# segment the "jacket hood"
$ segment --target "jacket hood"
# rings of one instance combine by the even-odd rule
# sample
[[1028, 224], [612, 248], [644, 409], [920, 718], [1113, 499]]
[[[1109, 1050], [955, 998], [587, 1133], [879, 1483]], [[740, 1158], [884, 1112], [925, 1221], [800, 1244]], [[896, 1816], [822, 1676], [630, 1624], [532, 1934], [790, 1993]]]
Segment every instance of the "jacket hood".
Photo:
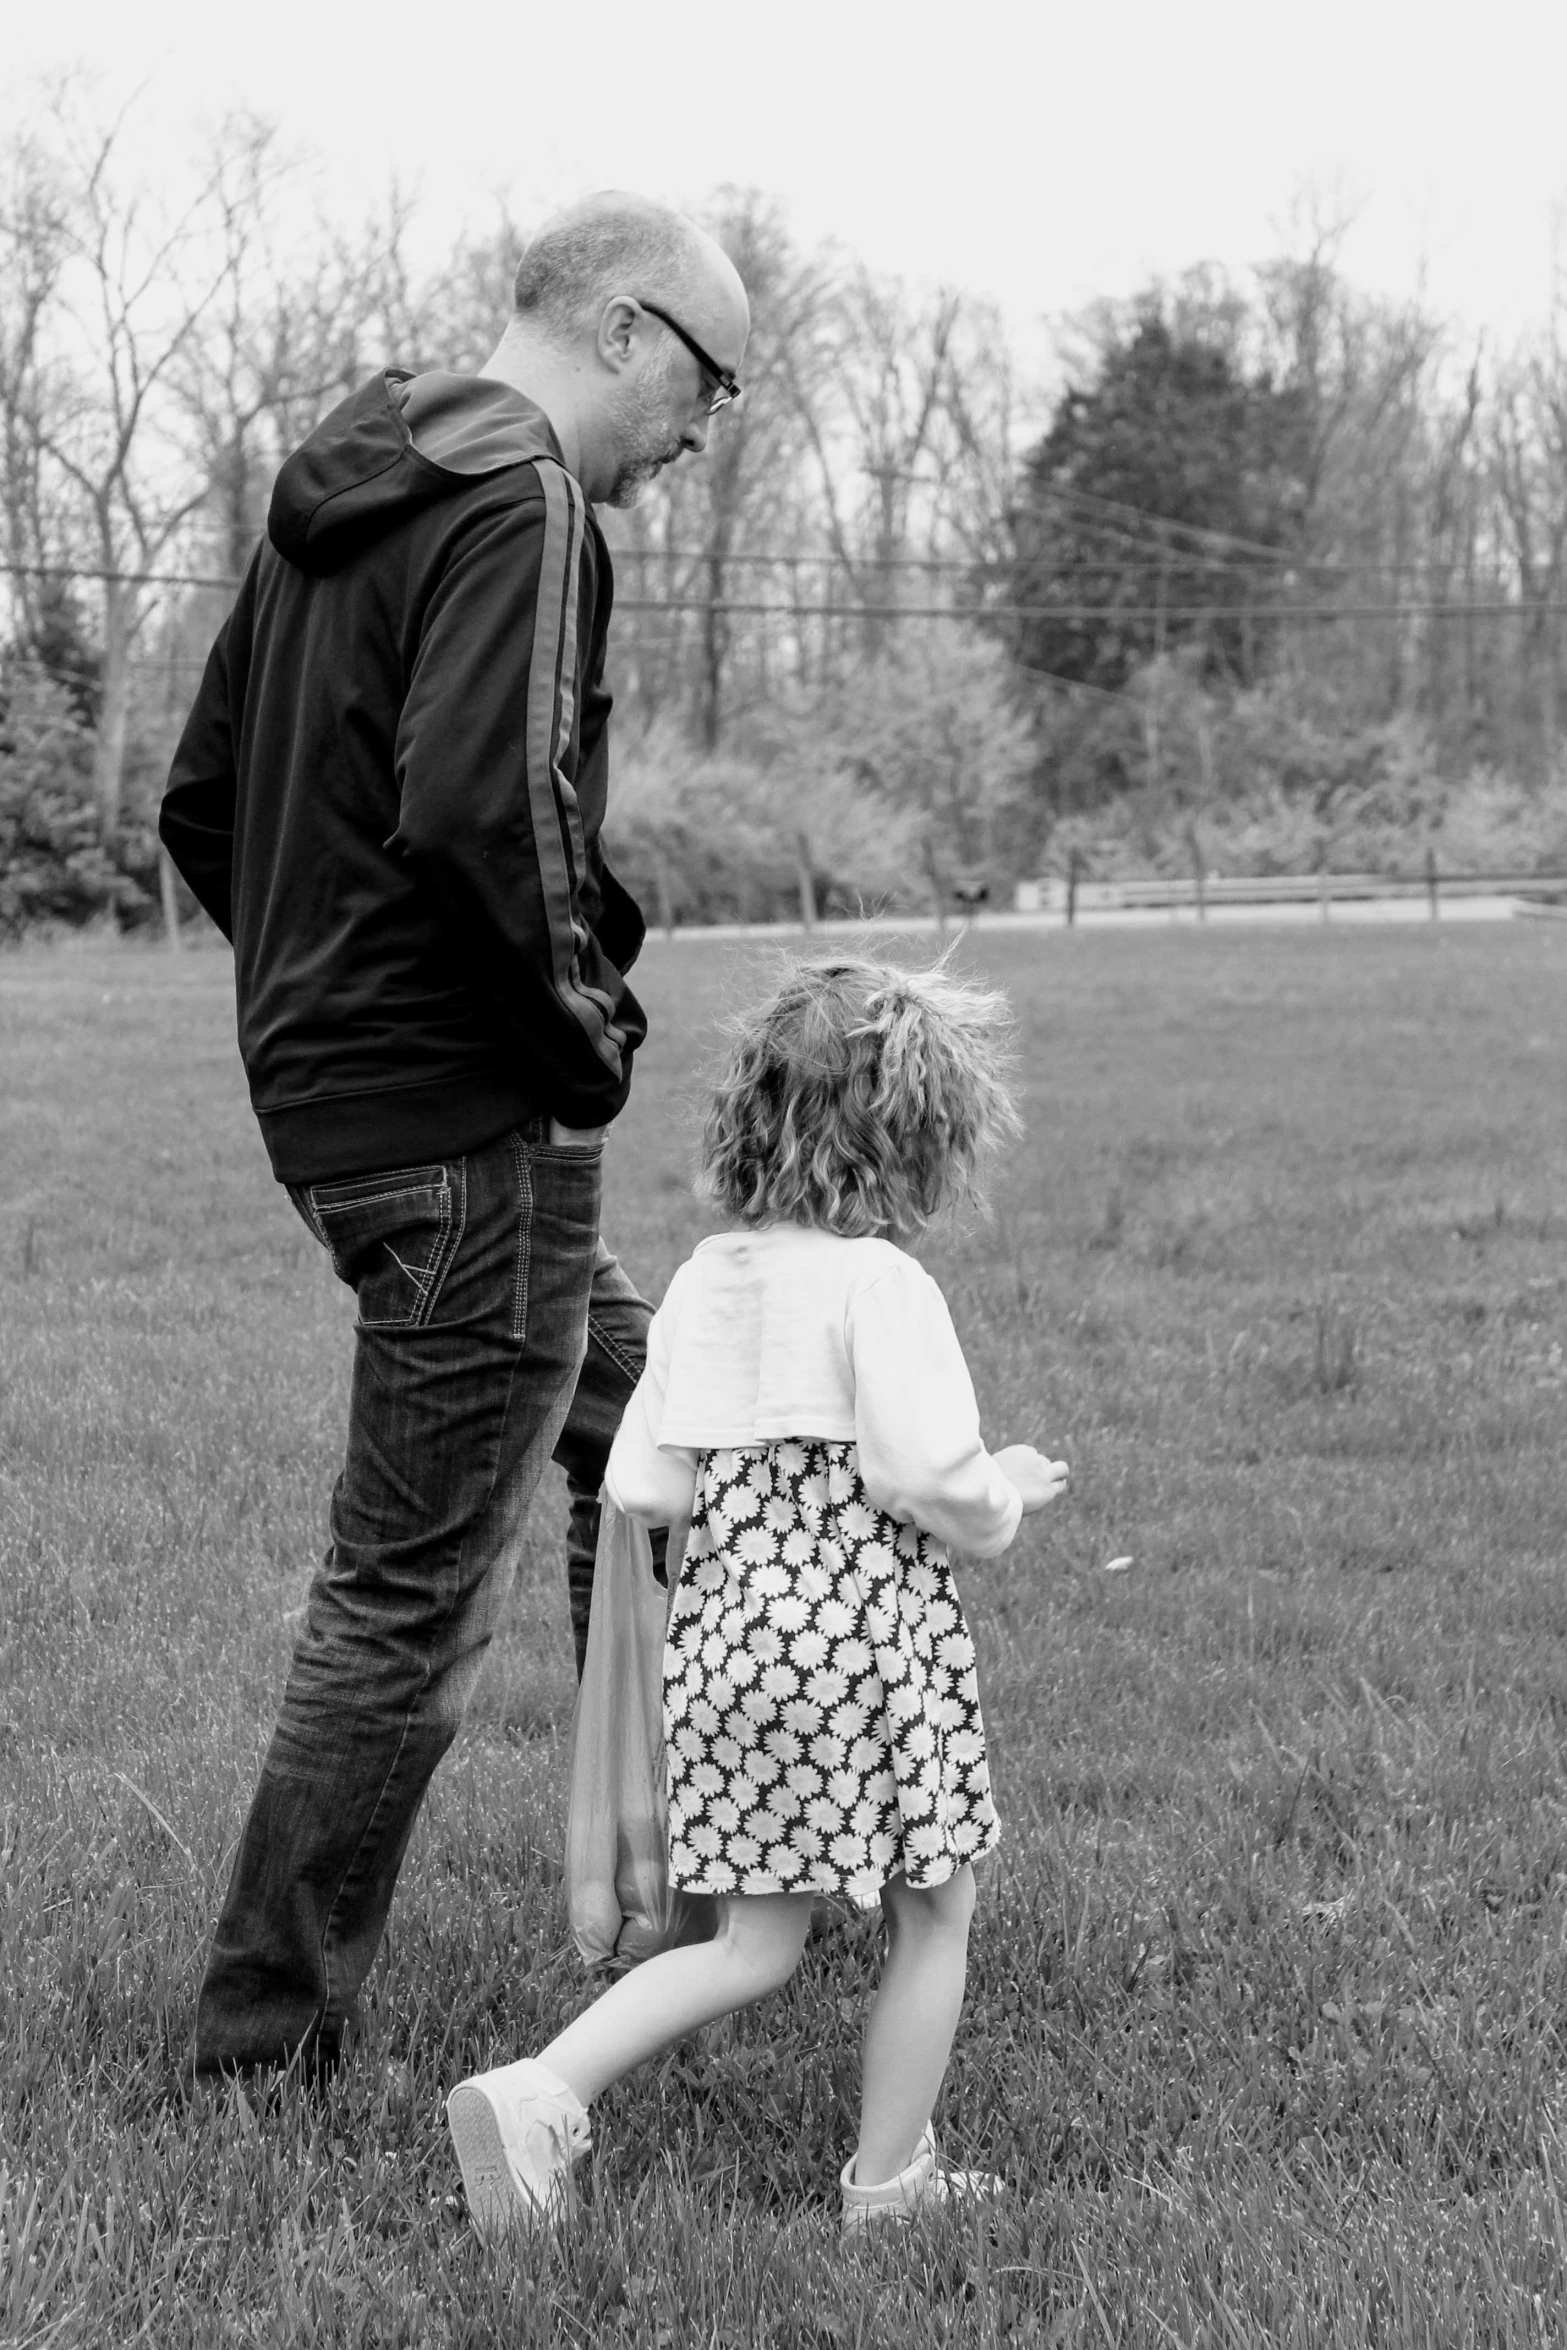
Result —
[[329, 574], [415, 511], [455, 495], [473, 478], [546, 457], [563, 463], [561, 448], [544, 412], [511, 386], [494, 379], [452, 373], [387, 370], [373, 378], [332, 411], [285, 462], [277, 477], [269, 509], [268, 536], [280, 556], [311, 574]]

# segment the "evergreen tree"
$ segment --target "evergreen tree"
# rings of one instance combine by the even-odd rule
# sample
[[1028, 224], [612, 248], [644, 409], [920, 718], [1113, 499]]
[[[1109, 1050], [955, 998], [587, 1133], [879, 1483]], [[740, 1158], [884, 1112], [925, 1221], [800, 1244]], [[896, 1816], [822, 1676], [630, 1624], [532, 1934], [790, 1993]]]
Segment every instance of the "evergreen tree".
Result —
[[1268, 610], [1288, 585], [1302, 508], [1303, 418], [1298, 394], [1277, 388], [1265, 371], [1248, 377], [1233, 350], [1145, 305], [1108, 341], [1094, 381], [1067, 389], [1045, 435], [1025, 459], [1021, 500], [1013, 518], [1015, 601], [1043, 612], [1020, 623], [1019, 654], [1031, 667], [1116, 690], [1143, 664], [1191, 643], [1201, 647], [1204, 666], [1249, 682], [1256, 672]]

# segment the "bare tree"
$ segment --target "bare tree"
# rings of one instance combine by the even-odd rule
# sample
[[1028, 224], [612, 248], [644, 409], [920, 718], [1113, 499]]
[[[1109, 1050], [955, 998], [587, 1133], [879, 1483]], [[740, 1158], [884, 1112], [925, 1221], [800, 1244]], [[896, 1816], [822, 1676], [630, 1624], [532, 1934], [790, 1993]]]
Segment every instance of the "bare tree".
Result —
[[[296, 179], [296, 160], [282, 148], [273, 125], [242, 114], [224, 122], [213, 143], [209, 204], [214, 254], [220, 264], [216, 289], [171, 373], [183, 447], [206, 486], [202, 518], [213, 569], [237, 583], [261, 535], [272, 480], [281, 462], [330, 408], [377, 366], [422, 363], [439, 328], [428, 324], [436, 303], [414, 280], [406, 250], [413, 206], [397, 187], [355, 233], [322, 231], [301, 249], [280, 203]], [[465, 275], [462, 249], [436, 281], [445, 295]]]
[[101, 694], [94, 754], [94, 788], [103, 839], [112, 841], [119, 824], [129, 715], [132, 647], [148, 611], [153, 575], [205, 498], [208, 485], [192, 469], [175, 429], [174, 374], [222, 282], [225, 260], [208, 235], [217, 180], [210, 175], [170, 209], [155, 201], [144, 185], [121, 176], [119, 148], [123, 117], [107, 126], [77, 127], [77, 108], [60, 104], [49, 126], [62, 203], [62, 259], [47, 313], [48, 361], [36, 428], [40, 455], [71, 495], [77, 540], [102, 584]]
[[838, 602], [858, 606], [864, 617], [840, 643], [845, 657], [876, 659], [893, 638], [903, 610], [937, 604], [962, 612], [982, 608], [990, 579], [1004, 576], [1016, 482], [1018, 399], [1008, 340], [994, 308], [947, 288], [920, 295], [902, 283], [858, 268], [838, 274], [810, 332], [792, 346], [793, 388], [810, 455], [817, 526], [833, 565]]
[[[673, 469], [641, 506], [612, 526], [628, 606], [616, 655], [647, 718], [675, 699], [689, 708], [698, 742], [711, 752], [731, 719], [764, 699], [781, 682], [780, 662], [797, 676], [808, 663], [809, 601], [776, 593], [820, 549], [820, 536], [802, 482], [805, 435], [796, 393], [807, 346], [829, 285], [826, 262], [797, 253], [776, 206], [748, 191], [727, 191], [713, 207], [709, 223], [736, 263], [750, 293], [754, 324], [743, 370], [745, 397], [716, 420], [701, 464]], [[773, 603], [777, 617], [734, 608]]]
[[209, 199], [216, 282], [194, 331], [186, 336], [170, 373], [170, 388], [181, 412], [180, 437], [195, 476], [205, 485], [203, 504], [210, 561], [221, 576], [237, 582], [251, 556], [263, 522], [265, 493], [287, 440], [297, 428], [313, 422], [336, 388], [339, 355], [332, 342], [332, 304], [321, 297], [330, 259], [318, 253], [299, 271], [282, 261], [276, 200], [292, 173], [273, 126], [257, 117], [236, 116], [222, 123], [213, 142]]
[[1561, 631], [1556, 607], [1567, 583], [1567, 365], [1553, 337], [1519, 354], [1501, 373], [1492, 403], [1490, 425], [1490, 472], [1496, 507], [1496, 536], [1526, 611], [1523, 633], [1539, 716], [1542, 766], [1547, 779], [1555, 775], [1559, 756], [1561, 681]]
[[0, 515], [15, 643], [32, 649], [39, 639], [49, 577], [62, 556], [58, 514], [50, 499], [44, 475], [43, 443], [48, 326], [68, 248], [66, 203], [49, 159], [33, 138], [18, 135], [5, 147], [0, 195]]
[[905, 629], [847, 690], [835, 731], [848, 769], [913, 823], [920, 863], [940, 927], [954, 886], [980, 881], [994, 865], [999, 820], [1026, 786], [1035, 761], [1031, 726], [1014, 700], [1014, 680], [1007, 654], [993, 637], [945, 623]]

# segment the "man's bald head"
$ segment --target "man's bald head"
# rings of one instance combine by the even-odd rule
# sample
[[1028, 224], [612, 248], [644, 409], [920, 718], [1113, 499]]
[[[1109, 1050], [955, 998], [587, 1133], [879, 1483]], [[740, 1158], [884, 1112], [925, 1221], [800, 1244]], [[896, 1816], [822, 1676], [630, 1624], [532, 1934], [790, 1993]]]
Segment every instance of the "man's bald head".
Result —
[[628, 505], [664, 466], [705, 448], [713, 406], [740, 371], [749, 332], [749, 307], [738, 272], [714, 238], [674, 210], [634, 195], [612, 191], [589, 198], [547, 221], [526, 249], [516, 275], [514, 314], [485, 372], [511, 383], [546, 411], [567, 463], [594, 502]]
[[719, 289], [739, 291], [739, 280], [721, 246], [694, 223], [673, 210], [633, 194], [610, 191], [589, 198], [550, 218], [530, 242], [517, 269], [514, 291], [514, 315], [563, 348], [596, 328], [605, 302], [617, 293], [661, 301], [674, 310], [708, 311]]

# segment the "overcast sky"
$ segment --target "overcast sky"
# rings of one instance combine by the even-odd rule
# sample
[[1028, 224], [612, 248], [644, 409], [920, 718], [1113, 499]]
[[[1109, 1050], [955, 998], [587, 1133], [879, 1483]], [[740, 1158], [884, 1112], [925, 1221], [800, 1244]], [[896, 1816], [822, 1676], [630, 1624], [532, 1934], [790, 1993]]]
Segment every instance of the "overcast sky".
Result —
[[804, 242], [831, 234], [881, 268], [999, 296], [1027, 348], [1037, 321], [1207, 259], [1241, 267], [1280, 249], [1303, 193], [1352, 219], [1342, 262], [1367, 287], [1425, 298], [1466, 332], [1504, 341], [1546, 316], [1567, 191], [1567, 0], [1493, 0], [1461, 10], [1449, 0], [1313, 0], [1312, 6], [1233, 0], [1110, 0], [1097, 8], [1046, 0], [790, 0], [787, 6], [657, 9], [644, 0], [409, 8], [360, 0], [275, 0], [246, 9], [176, 0], [76, 0], [58, 11], [11, 2], [6, 72], [87, 60], [109, 98], [142, 86], [135, 121], [153, 159], [193, 120], [248, 103], [328, 160], [324, 202], [360, 210], [396, 169], [418, 188], [433, 233], [486, 217], [490, 190], [505, 190], [523, 220], [594, 186], [623, 184], [691, 203], [725, 180], [777, 194]]

